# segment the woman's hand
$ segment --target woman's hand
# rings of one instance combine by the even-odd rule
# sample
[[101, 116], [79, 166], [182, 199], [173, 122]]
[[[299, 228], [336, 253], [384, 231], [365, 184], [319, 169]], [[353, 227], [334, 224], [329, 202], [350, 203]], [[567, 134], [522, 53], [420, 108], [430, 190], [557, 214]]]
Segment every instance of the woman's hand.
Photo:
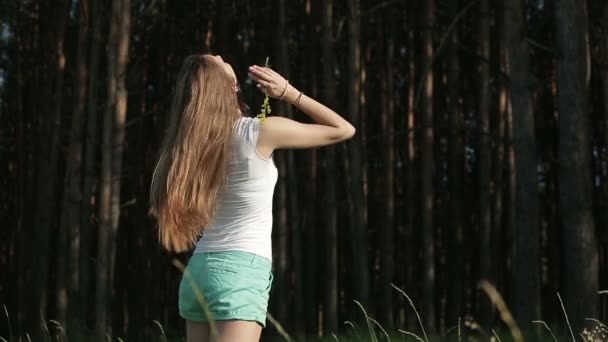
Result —
[[254, 80], [257, 84], [257, 88], [265, 92], [269, 96], [275, 98], [284, 98], [287, 93], [288, 87], [289, 86], [288, 81], [279, 74], [270, 68], [254, 65], [249, 68], [249, 77]]

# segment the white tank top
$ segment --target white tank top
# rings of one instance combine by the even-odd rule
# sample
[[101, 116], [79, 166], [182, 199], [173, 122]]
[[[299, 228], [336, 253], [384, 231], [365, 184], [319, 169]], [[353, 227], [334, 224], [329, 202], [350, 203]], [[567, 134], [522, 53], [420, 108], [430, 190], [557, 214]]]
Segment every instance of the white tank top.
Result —
[[225, 185], [218, 194], [215, 216], [211, 226], [206, 229], [196, 245], [194, 253], [213, 252], [236, 250], [250, 252], [272, 260], [272, 251], [271, 236], [273, 219], [272, 212], [273, 195], [278, 173], [272, 158], [266, 159], [259, 154], [256, 147], [260, 126], [260, 120], [256, 118], [241, 117], [236, 123], [232, 143], [231, 154], [229, 162], [229, 174]]

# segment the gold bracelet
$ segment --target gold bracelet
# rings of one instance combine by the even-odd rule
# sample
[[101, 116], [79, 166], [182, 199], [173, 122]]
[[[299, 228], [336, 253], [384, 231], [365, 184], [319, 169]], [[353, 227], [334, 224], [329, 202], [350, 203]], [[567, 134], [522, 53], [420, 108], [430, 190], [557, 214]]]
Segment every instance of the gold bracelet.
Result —
[[289, 82], [290, 81], [286, 80], [285, 86], [283, 90], [281, 95], [280, 96], [279, 100], [283, 100], [286, 94], [286, 91], [288, 87]]
[[299, 104], [301, 98], [303, 94], [303, 93], [301, 90], [298, 96], [294, 102], [294, 104]]

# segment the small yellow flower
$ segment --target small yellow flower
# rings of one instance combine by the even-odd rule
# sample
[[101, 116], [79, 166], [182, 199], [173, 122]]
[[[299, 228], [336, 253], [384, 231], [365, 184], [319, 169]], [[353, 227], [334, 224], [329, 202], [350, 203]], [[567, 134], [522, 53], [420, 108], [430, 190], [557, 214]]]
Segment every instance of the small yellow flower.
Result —
[[[265, 90], [265, 97], [262, 105], [261, 108], [260, 114], [256, 115], [258, 116], [256, 117], [260, 119], [260, 123], [263, 124], [265, 120], [267, 115], [271, 113], [271, 110], [269, 102], [269, 98], [267, 93]], [[269, 67], [269, 57], [267, 57], [265, 63], [265, 67]]]

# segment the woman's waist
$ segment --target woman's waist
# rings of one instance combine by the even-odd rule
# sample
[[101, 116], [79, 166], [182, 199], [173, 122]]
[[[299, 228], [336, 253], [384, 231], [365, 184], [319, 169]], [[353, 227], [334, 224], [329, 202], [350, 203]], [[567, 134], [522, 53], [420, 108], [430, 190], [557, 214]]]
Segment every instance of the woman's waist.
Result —
[[271, 259], [264, 255], [252, 251], [236, 249], [227, 249], [225, 250], [206, 251], [200, 250], [195, 250], [192, 257], [202, 258], [208, 263], [230, 263], [244, 265], [256, 265], [267, 268], [270, 270], [272, 266]]
[[213, 252], [240, 251], [255, 254], [266, 258], [270, 261], [272, 258], [272, 244], [270, 234], [247, 235], [241, 234], [223, 236], [217, 235], [213, 235], [204, 233], [197, 243], [193, 254]]

